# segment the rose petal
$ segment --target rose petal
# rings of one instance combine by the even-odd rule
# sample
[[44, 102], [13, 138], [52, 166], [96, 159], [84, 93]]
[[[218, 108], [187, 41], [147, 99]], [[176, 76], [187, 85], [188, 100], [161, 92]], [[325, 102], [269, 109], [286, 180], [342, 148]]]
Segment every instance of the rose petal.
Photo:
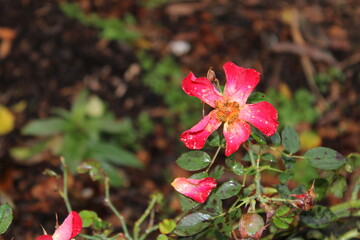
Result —
[[175, 189], [177, 191], [181, 193], [186, 196], [187, 196], [200, 203], [204, 203], [210, 194], [211, 190], [216, 187], [217, 184], [215, 179], [210, 177], [206, 177], [208, 178], [198, 179], [176, 178], [171, 184]]
[[223, 132], [226, 140], [226, 144], [225, 155], [228, 156], [230, 155], [239, 149], [240, 145], [244, 142], [249, 138], [251, 132], [251, 128], [250, 125], [245, 122], [240, 120], [241, 121], [234, 122], [231, 124], [225, 123]]
[[55, 232], [53, 235], [53, 240], [68, 240], [72, 238], [78, 234], [81, 230], [82, 226], [82, 221], [80, 217], [77, 212], [72, 211], [64, 221]]
[[44, 235], [37, 237], [36, 240], [53, 240], [52, 236], [48, 235]]
[[231, 62], [227, 62], [223, 67], [224, 69], [227, 81], [225, 86], [224, 95], [226, 97], [228, 97], [238, 102], [241, 106], [245, 104], [247, 99], [251, 93], [257, 85], [260, 80], [260, 73], [259, 73], [253, 69], [246, 69], [238, 66]]
[[278, 115], [277, 111], [270, 103], [266, 102], [258, 102], [260, 103], [250, 104], [246, 104], [240, 111], [240, 119], [242, 119], [252, 124], [264, 134], [267, 136], [271, 136], [271, 135], [275, 134], [276, 131], [278, 126], [278, 122], [277, 121]]
[[217, 111], [213, 110], [198, 123], [190, 129], [182, 133], [179, 140], [183, 141], [186, 146], [187, 147], [191, 149], [200, 149], [204, 146], [207, 139], [221, 124], [222, 123], [217, 120], [216, 115]]
[[197, 97], [198, 98], [202, 101], [209, 105], [213, 107], [215, 107], [215, 101], [222, 99], [222, 95], [216, 89], [210, 81], [206, 78], [196, 78], [192, 72], [191, 72], [183, 79], [182, 83], [182, 87], [183, 89], [188, 95]]

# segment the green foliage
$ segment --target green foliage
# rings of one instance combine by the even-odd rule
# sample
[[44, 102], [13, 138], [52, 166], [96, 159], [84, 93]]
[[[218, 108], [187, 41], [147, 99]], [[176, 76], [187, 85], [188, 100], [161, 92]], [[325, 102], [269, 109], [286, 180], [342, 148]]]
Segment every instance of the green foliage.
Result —
[[7, 230], [11, 223], [13, 219], [13, 211], [10, 205], [6, 203], [0, 206], [0, 234], [2, 234]]
[[81, 218], [83, 223], [83, 227], [86, 228], [92, 226], [95, 231], [100, 232], [110, 228], [110, 224], [104, 221], [100, 218], [98, 216], [96, 212], [87, 210], [83, 210], [79, 212], [79, 214]]
[[289, 228], [289, 226], [294, 220], [295, 214], [292, 212], [290, 207], [283, 205], [282, 204], [275, 212], [275, 214], [273, 220], [275, 226], [281, 229], [285, 229]]
[[179, 236], [189, 236], [194, 235], [200, 232], [209, 226], [210, 224], [211, 215], [198, 212], [197, 213], [193, 213], [184, 217], [178, 224], [173, 232]]
[[176, 226], [176, 222], [174, 220], [170, 219], [164, 219], [163, 221], [159, 223], [159, 229], [162, 234], [168, 234], [173, 231]]
[[86, 26], [99, 28], [101, 30], [100, 34], [100, 38], [103, 38], [109, 40], [124, 41], [130, 43], [140, 38], [140, 33], [134, 29], [135, 22], [135, 18], [129, 14], [125, 15], [123, 19], [109, 18], [102, 18], [96, 14], [92, 14], [86, 15], [82, 10], [77, 3], [60, 2], [61, 9], [68, 17], [73, 18], [77, 20]]
[[176, 160], [177, 165], [186, 170], [190, 171], [194, 171], [202, 169], [206, 167], [210, 164], [211, 160], [210, 156], [205, 152], [201, 151], [191, 151], [183, 154]]
[[167, 118], [168, 122], [175, 116], [179, 117], [181, 122], [185, 127], [189, 127], [194, 124], [198, 116], [194, 114], [200, 112], [201, 104], [199, 101], [194, 98], [190, 98], [184, 93], [180, 89], [182, 74], [180, 68], [173, 57], [169, 56], [156, 60], [150, 53], [143, 51], [138, 51], [137, 56], [141, 66], [144, 71], [142, 79], [145, 86], [146, 86], [154, 93], [162, 98], [167, 106], [170, 114]]
[[291, 127], [288, 126], [284, 128], [281, 135], [282, 140], [282, 144], [287, 151], [291, 154], [296, 153], [300, 148], [300, 142], [299, 137], [296, 131]]
[[123, 176], [120, 172], [116, 170], [116, 166], [124, 166], [136, 168], [141, 168], [141, 164], [134, 155], [124, 148], [132, 144], [129, 140], [135, 139], [136, 133], [129, 121], [117, 121], [112, 113], [105, 110], [105, 104], [98, 98], [94, 96], [89, 96], [86, 91], [82, 91], [76, 98], [71, 107], [70, 111], [62, 109], [57, 109], [54, 111], [56, 116], [47, 119], [35, 120], [31, 122], [22, 129], [23, 134], [34, 136], [48, 137], [46, 141], [43, 140], [24, 151], [24, 148], [11, 150], [14, 157], [23, 157], [29, 158], [31, 153], [35, 154], [48, 149], [52, 149], [55, 155], [63, 156], [72, 173], [85, 159], [92, 159], [98, 162], [100, 167], [104, 168], [105, 172], [109, 175], [111, 184], [119, 187], [124, 181]]
[[326, 227], [332, 222], [336, 219], [336, 217], [327, 207], [319, 205], [318, 204], [315, 208], [307, 212], [302, 213], [300, 216], [301, 221], [311, 228], [324, 228]]
[[237, 181], [233, 180], [230, 180], [224, 183], [217, 189], [216, 194], [220, 199], [227, 199], [234, 196], [238, 194], [242, 187]]
[[311, 149], [305, 153], [304, 157], [311, 165], [317, 168], [325, 170], [334, 170], [339, 168], [345, 164], [346, 163], [346, 159], [338, 152], [332, 149], [323, 147], [316, 147], [318, 148]]
[[314, 79], [321, 92], [324, 93], [328, 92], [328, 87], [332, 81], [337, 80], [344, 81], [345, 77], [344, 75], [339, 68], [335, 67], [329, 67], [326, 72], [320, 73], [314, 76]]
[[280, 93], [274, 89], [270, 89], [266, 92], [270, 100], [269, 102], [273, 104], [276, 108], [278, 112], [279, 118], [278, 120], [280, 124], [280, 128], [283, 126], [294, 126], [299, 123], [304, 122], [310, 123], [314, 123], [319, 115], [318, 111], [314, 107], [316, 98], [308, 91], [304, 89], [300, 89], [295, 92], [293, 98], [288, 98]]

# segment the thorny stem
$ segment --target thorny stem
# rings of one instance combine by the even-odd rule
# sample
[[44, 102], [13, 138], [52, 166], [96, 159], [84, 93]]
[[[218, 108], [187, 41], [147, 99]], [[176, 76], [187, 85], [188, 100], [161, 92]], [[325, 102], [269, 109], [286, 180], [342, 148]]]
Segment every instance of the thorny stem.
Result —
[[105, 202], [116, 216], [117, 216], [121, 223], [125, 236], [127, 240], [132, 240], [132, 238], [129, 233], [124, 219], [123, 217], [114, 206], [111, 201], [110, 199], [109, 188], [109, 179], [107, 176], [105, 179]]
[[221, 149], [221, 146], [218, 146], [218, 150], [217, 148], [216, 152], [213, 157], [210, 164], [209, 165], [205, 172], [208, 172], [210, 168], [214, 162], [218, 154]]
[[61, 157], [60, 160], [63, 166], [63, 190], [60, 194], [64, 200], [67, 210], [70, 213], [72, 210], [70, 202], [68, 196], [68, 168], [66, 163], [63, 157]]
[[135, 240], [137, 240], [139, 236], [140, 228], [140, 226], [145, 219], [151, 212], [154, 206], [157, 201], [157, 197], [155, 193], [153, 196], [152, 194], [152, 198], [147, 208], [143, 214], [135, 223], [133, 231], [133, 235]]

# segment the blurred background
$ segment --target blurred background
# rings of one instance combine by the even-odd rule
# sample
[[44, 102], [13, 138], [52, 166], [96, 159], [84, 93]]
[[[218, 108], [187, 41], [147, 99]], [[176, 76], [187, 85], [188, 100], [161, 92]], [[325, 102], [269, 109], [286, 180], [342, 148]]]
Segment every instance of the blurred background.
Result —
[[[168, 184], [176, 177], [190, 175], [176, 167], [175, 161], [185, 149], [178, 136], [202, 117], [202, 105], [197, 99], [187, 96], [181, 89], [181, 79], [191, 71], [198, 77], [205, 76], [208, 69], [213, 68], [221, 84], [225, 83], [222, 65], [229, 60], [242, 67], [253, 68], [260, 72], [262, 78], [257, 90], [265, 93], [279, 112], [280, 128], [287, 125], [295, 127], [300, 136], [303, 151], [320, 145], [333, 148], [345, 155], [360, 150], [360, 40], [360, 5], [358, 0], [277, 1], [257, 0], [202, 0], [198, 1], [178, 0], [82, 0], [76, 1], [0, 0], [0, 203], [9, 202], [14, 206], [15, 220], [3, 239], [33, 239], [42, 233], [41, 224], [47, 229], [53, 229], [56, 214], [64, 217], [66, 209], [57, 191], [62, 179], [42, 175], [45, 168], [61, 174], [59, 156], [64, 156], [73, 174], [69, 179], [70, 198], [75, 210], [92, 209], [118, 228], [118, 223], [103, 204], [103, 189], [86, 175], [77, 174], [79, 166], [92, 160], [91, 164], [102, 167], [111, 178], [113, 200], [130, 224], [142, 214], [151, 193], [158, 191], [169, 194], [174, 192]], [[309, 184], [319, 174], [306, 163], [298, 162], [298, 170], [289, 185]], [[349, 197], [346, 191], [331, 193], [324, 201], [330, 206]], [[171, 195], [168, 201], [170, 207], [163, 215], [171, 215], [180, 209], [175, 197]], [[346, 187], [353, 189], [358, 170], [344, 175]], [[277, 183], [277, 179], [270, 176], [264, 180], [266, 185]]]

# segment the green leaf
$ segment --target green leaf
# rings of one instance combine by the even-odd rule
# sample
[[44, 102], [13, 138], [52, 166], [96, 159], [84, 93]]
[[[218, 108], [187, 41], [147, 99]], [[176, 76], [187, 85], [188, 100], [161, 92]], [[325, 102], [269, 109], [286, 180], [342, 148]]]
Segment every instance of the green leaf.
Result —
[[35, 120], [26, 125], [22, 130], [22, 134], [28, 135], [39, 136], [51, 136], [62, 132], [65, 128], [67, 123], [65, 120], [58, 118], [50, 118], [46, 119], [40, 120]]
[[266, 140], [263, 134], [257, 129], [253, 127], [251, 129], [251, 137], [257, 141], [258, 143], [262, 144], [266, 144]]
[[161, 234], [157, 236], [156, 240], [168, 240], [169, 239], [166, 235], [162, 234]]
[[326, 196], [327, 190], [329, 186], [329, 182], [326, 179], [322, 178], [316, 178], [315, 181], [315, 187], [316, 197], [316, 201], [318, 201], [322, 199]]
[[252, 92], [248, 99], [247, 98], [247, 103], [257, 103], [262, 101], [266, 101], [269, 102], [269, 98], [267, 97], [265, 93], [259, 92]]
[[174, 220], [170, 219], [165, 219], [159, 223], [159, 229], [162, 234], [168, 234], [172, 232], [176, 226], [176, 222]]
[[236, 174], [239, 175], [243, 175], [244, 173], [244, 166], [239, 162], [230, 158], [227, 158], [225, 161], [226, 165]]
[[291, 194], [291, 193], [286, 184], [276, 184], [275, 187], [278, 191], [280, 194], [281, 198], [283, 198], [288, 199], [290, 194]]
[[118, 170], [118, 169], [111, 165], [104, 162], [100, 164], [106, 174], [108, 175], [110, 185], [114, 186], [115, 187], [119, 187], [123, 186], [126, 179], [125, 178], [124, 174]]
[[0, 206], [0, 234], [2, 234], [7, 230], [11, 223], [13, 219], [13, 212], [11, 207], [9, 204], [5, 203]]
[[281, 138], [279, 133], [277, 131], [274, 135], [270, 136], [270, 139], [273, 145], [275, 146], [279, 146], [281, 143]]
[[344, 176], [339, 174], [340, 175], [336, 175], [330, 187], [330, 190], [336, 197], [341, 198], [343, 197], [343, 195], [347, 188], [347, 184], [346, 179]]
[[287, 172], [283, 172], [278, 175], [280, 176], [278, 176], [281, 183], [284, 184], [289, 180], [293, 178], [294, 174], [292, 171], [285, 171]]
[[211, 159], [209, 155], [205, 152], [201, 151], [191, 151], [183, 154], [176, 160], [177, 165], [186, 170], [191, 171], [196, 171], [202, 169], [206, 167], [211, 163]]
[[211, 177], [215, 179], [219, 179], [224, 173], [225, 169], [225, 167], [221, 165], [217, 165], [209, 174], [209, 177]]
[[205, 178], [209, 176], [207, 172], [203, 171], [205, 172], [199, 172], [194, 174], [189, 177], [192, 179], [200, 179]]
[[98, 143], [93, 143], [91, 146], [91, 150], [89, 154], [89, 157], [104, 162], [102, 161], [110, 162], [119, 166], [124, 166], [137, 168], [141, 168], [143, 166], [135, 155], [111, 143], [97, 142]]
[[276, 211], [275, 214], [276, 217], [281, 217], [288, 214], [290, 212], [291, 208], [285, 205], [280, 206]]
[[278, 217], [274, 217], [273, 220], [273, 224], [274, 222], [275, 226], [281, 229], [285, 229], [289, 228], [289, 224], [280, 220]]
[[261, 155], [261, 159], [272, 162], [276, 162], [277, 161], [275, 157], [276, 156], [271, 155], [273, 154], [267, 153], [265, 153]]
[[182, 212], [186, 212], [194, 208], [200, 204], [200, 203], [197, 202], [188, 197], [185, 196], [181, 194], [178, 194], [180, 204]]
[[296, 153], [300, 148], [300, 140], [298, 135], [296, 131], [291, 127], [288, 126], [284, 128], [281, 135], [282, 140], [282, 144], [287, 151], [291, 154]]
[[289, 170], [293, 169], [295, 166], [296, 162], [295, 158], [291, 157], [288, 157], [284, 155], [281, 156], [284, 161], [285, 168]]
[[231, 222], [226, 221], [225, 217], [219, 217], [217, 218], [216, 218], [213, 224], [218, 231], [224, 235], [228, 237], [227, 239], [230, 237], [232, 229], [232, 225]]
[[207, 144], [208, 144], [213, 147], [218, 147], [220, 144], [220, 137], [217, 131], [216, 131], [209, 137], [209, 141], [208, 139]]
[[71, 134], [65, 134], [62, 143], [61, 149], [60, 151], [64, 158], [71, 172], [74, 172], [81, 161], [84, 160], [88, 149], [87, 143], [87, 139], [82, 135], [78, 135], [75, 133]]
[[234, 196], [238, 194], [241, 188], [241, 184], [234, 180], [229, 180], [221, 185], [217, 190], [215, 194], [221, 199], [226, 199]]
[[346, 163], [346, 159], [338, 152], [332, 149], [323, 147], [316, 147], [318, 148], [311, 149], [305, 153], [304, 157], [311, 165], [317, 168], [325, 170], [334, 170], [339, 168]]
[[178, 236], [190, 236], [196, 234], [200, 232], [209, 226], [211, 217], [211, 215], [198, 212], [186, 216], [179, 222], [174, 231]]
[[82, 226], [85, 228], [91, 226], [93, 224], [94, 220], [98, 218], [98, 216], [96, 212], [87, 210], [81, 210], [79, 214], [82, 220]]
[[216, 216], [222, 213], [223, 212], [222, 203], [221, 199], [215, 194], [211, 194], [204, 205], [202, 209], [207, 213], [213, 216]]
[[311, 210], [306, 212], [303, 212], [300, 216], [300, 220], [308, 226], [312, 228], [324, 228], [327, 226], [336, 219], [336, 216], [330, 210], [330, 209], [324, 206], [317, 205], [316, 207]]
[[71, 111], [72, 119], [76, 121], [74, 122], [79, 122], [79, 123], [83, 121], [85, 117], [88, 94], [87, 90], [84, 89], [80, 91], [76, 97], [71, 107]]

